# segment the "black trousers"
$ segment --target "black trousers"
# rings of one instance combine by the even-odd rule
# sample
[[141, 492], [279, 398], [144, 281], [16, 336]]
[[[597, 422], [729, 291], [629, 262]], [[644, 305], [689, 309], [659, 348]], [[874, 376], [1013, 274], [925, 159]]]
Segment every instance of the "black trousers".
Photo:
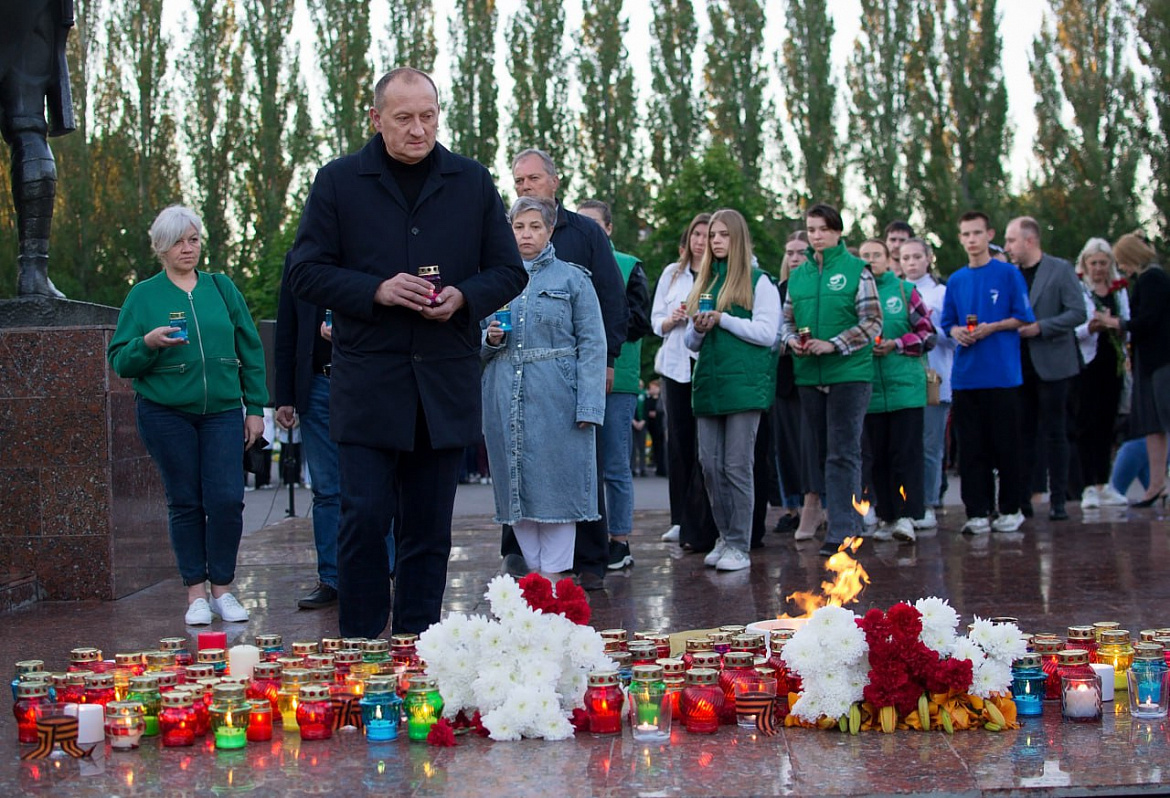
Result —
[[1105, 484], [1110, 480], [1111, 458], [1117, 420], [1117, 412], [1123, 381], [1122, 376], [1117, 373], [1117, 357], [1111, 341], [1104, 332], [1098, 336], [1098, 355], [1088, 364], [1079, 377], [1080, 382], [1076, 437], [1079, 450], [1083, 486]]
[[392, 633], [420, 633], [439, 620], [451, 547], [451, 520], [463, 449], [432, 449], [424, 420], [419, 416], [414, 451], [389, 450], [344, 443], [338, 445], [341, 486], [341, 516], [338, 534], [339, 602], [339, 627], [342, 637], [382, 638], [391, 610], [391, 589], [386, 534], [397, 512], [400, 522], [396, 527], [397, 564]]
[[1067, 425], [1067, 403], [1072, 378], [1050, 381], [1041, 380], [1034, 374], [1026, 375], [1021, 390], [1021, 445], [1024, 473], [1028, 487], [1032, 493], [1043, 492], [1046, 488], [1051, 492], [1050, 504], [1052, 508], [1063, 508], [1067, 497], [1069, 448]]
[[805, 492], [802, 476], [801, 430], [802, 424], [799, 392], [795, 389], [787, 396], [778, 396], [770, 413], [773, 444], [779, 475], [779, 480], [782, 500], [786, 501], [795, 497], [798, 508]]
[[708, 551], [712, 549], [719, 535], [712, 513], [698, 458], [697, 439], [697, 428], [691, 402], [691, 385], [663, 378], [665, 400], [667, 405], [667, 440], [669, 492], [672, 524], [680, 525], [680, 543], [696, 551]]
[[924, 469], [923, 454], [924, 410], [920, 407], [882, 413], [867, 414], [864, 421], [863, 472], [872, 491], [876, 514], [881, 521], [892, 522], [900, 518], [921, 519], [924, 515]]
[[998, 508], [1001, 515], [1019, 512], [1026, 487], [1019, 451], [1020, 431], [1020, 397], [1018, 388], [955, 390], [953, 394], [952, 417], [959, 443], [959, 465], [962, 497], [968, 518], [986, 518], [995, 506], [996, 485], [994, 472], [998, 470], [999, 482]]

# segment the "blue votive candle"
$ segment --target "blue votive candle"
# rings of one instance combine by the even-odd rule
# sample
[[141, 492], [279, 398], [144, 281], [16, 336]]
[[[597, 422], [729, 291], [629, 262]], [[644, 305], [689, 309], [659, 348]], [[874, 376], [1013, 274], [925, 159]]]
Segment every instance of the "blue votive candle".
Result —
[[1029, 653], [1014, 661], [1012, 667], [1012, 676], [1011, 689], [1018, 716], [1041, 716], [1042, 712], [1047, 676], [1042, 670], [1041, 655], [1033, 653]]
[[395, 740], [398, 736], [398, 729], [402, 708], [402, 700], [397, 694], [397, 677], [393, 675], [381, 675], [368, 678], [365, 684], [365, 691], [360, 701], [364, 731], [368, 742], [383, 742]]

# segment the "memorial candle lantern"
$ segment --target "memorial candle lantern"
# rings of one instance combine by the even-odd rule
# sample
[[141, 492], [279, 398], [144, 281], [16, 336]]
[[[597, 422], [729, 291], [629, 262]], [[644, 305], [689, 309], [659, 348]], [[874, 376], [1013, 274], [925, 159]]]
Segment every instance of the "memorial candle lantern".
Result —
[[1166, 717], [1170, 708], [1170, 674], [1165, 661], [1162, 645], [1152, 642], [1141, 642], [1136, 645], [1134, 658], [1130, 669], [1126, 675], [1129, 694], [1129, 706], [1131, 716], [1136, 718], [1153, 719]]
[[709, 637], [703, 637], [687, 638], [685, 641], [685, 647], [682, 659], [685, 667], [689, 670], [693, 665], [694, 654], [705, 651], [713, 651], [713, 647]]
[[634, 669], [639, 666], [650, 665], [654, 665], [658, 657], [658, 650], [656, 646], [648, 641], [636, 641], [629, 643], [628, 652], [631, 656], [631, 665]]
[[131, 677], [126, 699], [126, 703], [137, 703], [142, 706], [145, 726], [144, 736], [155, 736], [159, 734], [159, 714], [161, 710], [161, 695], [159, 691], [157, 678], [152, 674]]
[[407, 724], [408, 738], [412, 741], [425, 741], [430, 729], [437, 721], [441, 715], [444, 703], [434, 678], [426, 675], [417, 675], [412, 678], [404, 702]]
[[342, 638], [342, 649], [352, 649], [361, 650], [363, 644], [367, 638], [359, 637], [352, 637], [348, 638]]
[[433, 299], [442, 291], [443, 285], [440, 273], [440, 267], [437, 265], [428, 265], [426, 266], [420, 266], [418, 270], [418, 276], [431, 284], [432, 288], [431, 298]]
[[389, 661], [390, 644], [388, 640], [382, 639], [372, 639], [362, 642], [362, 668], [367, 676], [375, 676], [381, 674], [381, 663]]
[[273, 736], [273, 708], [268, 700], [249, 700], [249, 712], [246, 738], [247, 742], [261, 742], [271, 740]]
[[967, 314], [965, 320], [967, 332], [974, 332], [978, 323], [978, 318], [977, 314]]
[[298, 704], [300, 689], [308, 681], [309, 673], [302, 669], [294, 669], [290, 668], [282, 670], [280, 690], [278, 696], [277, 708], [281, 716], [282, 725], [286, 731], [295, 731], [297, 727], [297, 717], [296, 712]]
[[512, 313], [509, 303], [506, 303], [495, 312], [494, 317], [499, 323], [499, 329], [503, 332], [509, 332], [513, 329], [512, 324]]
[[259, 634], [255, 636], [255, 645], [262, 651], [262, 658], [266, 661], [273, 661], [284, 655], [282, 635], [276, 634]]
[[302, 740], [324, 740], [332, 737], [334, 714], [329, 686], [322, 684], [308, 684], [301, 687], [297, 709], [297, 725]]
[[709, 632], [708, 636], [713, 650], [720, 655], [726, 654], [731, 649], [731, 634], [726, 632], [717, 632]]
[[158, 719], [158, 725], [163, 747], [181, 747], [194, 745], [197, 722], [193, 696], [187, 691], [172, 691], [162, 697], [162, 706]]
[[1097, 662], [1113, 665], [1115, 676], [1114, 686], [1116, 690], [1126, 690], [1128, 685], [1126, 673], [1133, 661], [1134, 655], [1134, 649], [1131, 643], [1129, 630], [1114, 628], [1101, 630], [1099, 638], [1099, 646], [1097, 652]]
[[114, 683], [113, 673], [97, 673], [89, 672], [84, 675], [85, 682], [84, 703], [104, 706], [115, 700]]
[[305, 656], [306, 668], [313, 671], [328, 670], [330, 674], [329, 680], [332, 681], [332, 676], [335, 666], [335, 654], [316, 653]]
[[1095, 656], [1098, 646], [1092, 626], [1069, 626], [1067, 632], [1067, 637], [1065, 645], [1066, 649], [1080, 649], [1088, 652], [1090, 664], [1096, 661]]
[[[716, 652], [712, 651], [701, 651], [694, 654], [691, 661], [691, 668], [712, 669], [719, 671], [723, 668], [723, 657]], [[747, 654], [750, 658], [749, 652], [736, 652], [740, 654]]]
[[658, 658], [670, 658], [671, 654], [671, 647], [669, 635], [657, 633], [647, 635], [645, 639], [654, 644], [657, 650], [657, 654]]
[[687, 673], [687, 683], [680, 696], [679, 707], [684, 728], [690, 733], [711, 734], [717, 731], [719, 723], [719, 714], [723, 707], [725, 700], [724, 695], [718, 684], [718, 673], [711, 669], [690, 669]]
[[136, 702], [119, 702], [111, 701], [105, 708], [105, 728], [106, 736], [113, 750], [131, 750], [137, 748], [145, 730], [145, 722], [141, 705]]
[[398, 727], [402, 710], [402, 700], [397, 694], [397, 679], [392, 676], [370, 677], [366, 685], [366, 690], [360, 701], [364, 732], [368, 742], [385, 742], [398, 739]]
[[715, 311], [715, 296], [711, 293], [703, 293], [699, 294], [698, 309], [699, 313], [707, 312]]
[[168, 670], [153, 674], [157, 681], [160, 694], [164, 695], [174, 690], [180, 683], [180, 676], [178, 671]]
[[228, 750], [243, 748], [246, 744], [246, 736], [251, 706], [246, 698], [243, 686], [236, 684], [217, 684], [213, 689], [212, 701], [209, 711], [211, 727], [217, 749]]
[[632, 676], [632, 666], [633, 662], [632, 655], [627, 651], [623, 650], [621, 651], [611, 652], [607, 655], [615, 663], [620, 685], [624, 688], [629, 686]]
[[102, 663], [102, 653], [99, 649], [91, 647], [79, 647], [71, 650], [70, 655], [70, 664], [68, 668], [69, 671], [81, 671], [100, 672], [104, 670]]
[[629, 691], [630, 707], [630, 725], [634, 739], [640, 741], [668, 741], [670, 737], [672, 707], [664, 684], [662, 667], [657, 665], [641, 665], [635, 667], [633, 677]]
[[281, 665], [274, 662], [260, 662], [254, 667], [252, 678], [246, 690], [247, 697], [252, 700], [266, 700], [270, 703], [272, 711], [278, 711], [277, 705], [280, 688]]
[[198, 651], [197, 656], [197, 661], [202, 664], [210, 664], [216, 676], [224, 676], [227, 672], [226, 651], [221, 648], [203, 648]]
[[320, 644], [320, 649], [321, 653], [325, 653], [334, 654], [343, 648], [343, 638], [326, 637], [321, 639]]
[[144, 670], [143, 655], [139, 652], [115, 654], [115, 667], [111, 670], [114, 680], [115, 699], [120, 701], [124, 699], [128, 690], [130, 678], [142, 674]]
[[1042, 716], [1042, 708], [1048, 676], [1042, 671], [1040, 654], [1029, 653], [1014, 661], [1012, 667], [1011, 693], [1019, 716]]
[[152, 651], [144, 652], [143, 656], [145, 664], [144, 673], [158, 673], [167, 670], [173, 670], [178, 667], [174, 652], [163, 650]]
[[1059, 700], [1061, 693], [1057, 656], [1060, 651], [1064, 650], [1062, 641], [1056, 638], [1034, 638], [1032, 645], [1033, 651], [1041, 657], [1041, 668], [1048, 678], [1046, 685], [1045, 700]]
[[673, 718], [679, 719], [679, 700], [682, 690], [685, 686], [685, 667], [681, 659], [664, 658], [658, 660], [657, 664], [663, 668], [663, 677], [664, 685], [671, 708]]
[[191, 698], [195, 718], [194, 731], [196, 736], [202, 738], [210, 731], [210, 720], [208, 704], [204, 690], [199, 684], [187, 684], [180, 687], [180, 692], [186, 692]]
[[14, 702], [18, 697], [18, 687], [24, 675], [32, 673], [39, 673], [44, 672], [44, 662], [41, 660], [24, 660], [15, 663], [15, 675], [11, 683], [11, 688]]
[[735, 635], [742, 634], [747, 631], [747, 627], [745, 625], [735, 624], [730, 625], [723, 625], [718, 628], [718, 631], [729, 633], [734, 637]]
[[[54, 696], [59, 703], [72, 704], [84, 704], [84, 679], [78, 674], [62, 672], [51, 674], [51, 682], [52, 688], [49, 695]], [[104, 724], [104, 713], [101, 720]]]
[[811, 328], [806, 326], [798, 328], [798, 338], [799, 342], [802, 346], [806, 346], [811, 340]]
[[334, 682], [342, 686], [346, 685], [348, 676], [353, 672], [355, 668], [361, 664], [361, 651], [354, 649], [342, 649], [334, 653]]
[[17, 690], [17, 698], [13, 706], [13, 711], [17, 724], [18, 738], [19, 744], [38, 744], [38, 736], [36, 719], [38, 708], [50, 703], [48, 694], [49, 690], [48, 685], [42, 682], [31, 682], [27, 681], [19, 684]]
[[178, 668], [184, 668], [193, 663], [194, 659], [187, 647], [187, 643], [186, 638], [180, 637], [166, 637], [159, 640], [159, 650], [169, 652], [175, 657], [175, 666]]
[[608, 642], [612, 641], [618, 644], [618, 650], [625, 651], [628, 647], [628, 634], [625, 629], [617, 628], [603, 629], [599, 633], [603, 641]]
[[[736, 702], [736, 683], [752, 681], [758, 677], [755, 670], [753, 654], [745, 651], [729, 651], [724, 657], [724, 668], [718, 678], [718, 684], [724, 695], [724, 703], [719, 715], [720, 724], [730, 725], [737, 723]], [[773, 695], [776, 687], [773, 686]]]
[[1094, 674], [1086, 677], [1074, 676], [1061, 677], [1061, 691], [1062, 715], [1065, 719], [1078, 722], [1088, 722], [1099, 721], [1102, 716], [1100, 681]]
[[1120, 623], [1112, 621], [1101, 621], [1092, 623], [1095, 639], [1099, 645], [1102, 632], [1120, 628]]
[[307, 662], [307, 657], [311, 654], [315, 654], [320, 652], [320, 645], [318, 641], [294, 641], [291, 645], [291, 650], [292, 656], [300, 658], [303, 662]]
[[[1154, 638], [1154, 642], [1158, 643], [1163, 646], [1165, 660], [1170, 667], [1170, 636], [1160, 635]], [[1163, 630], [1159, 630], [1160, 633]]]
[[195, 663], [184, 667], [185, 679], [185, 683], [196, 683], [200, 680], [215, 677], [214, 666], [204, 663]]
[[391, 637], [391, 655], [390, 660], [396, 664], [409, 667], [417, 665], [419, 660], [417, 653], [417, 642], [418, 636], [414, 634], [396, 634]]
[[588, 685], [584, 699], [589, 731], [594, 734], [604, 735], [620, 733], [621, 728], [621, 720], [624, 698], [619, 682], [619, 677], [617, 671], [596, 671], [588, 675]]

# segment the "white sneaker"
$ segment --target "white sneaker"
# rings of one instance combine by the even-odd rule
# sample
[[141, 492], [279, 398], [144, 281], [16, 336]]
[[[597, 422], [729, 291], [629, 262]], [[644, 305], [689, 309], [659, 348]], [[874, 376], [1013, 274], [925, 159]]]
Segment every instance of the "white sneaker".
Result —
[[894, 535], [892, 526], [884, 522], [880, 522], [872, 534], [872, 539], [876, 541], [889, 541], [893, 539]]
[[1127, 506], [1128, 502], [1127, 498], [1113, 487], [1112, 484], [1106, 484], [1105, 488], [1100, 489], [1098, 493], [1099, 502], [1100, 506]]
[[901, 541], [912, 542], [916, 542], [916, 535], [912, 519], [905, 517], [897, 519], [891, 527], [893, 537]]
[[1015, 532], [1020, 529], [1025, 519], [1022, 513], [1018, 511], [1011, 514], [1001, 515], [993, 522], [992, 527], [996, 532]]
[[912, 522], [915, 529], [922, 530], [934, 529], [938, 527], [938, 522], [933, 507], [926, 507], [924, 515], [921, 519], [916, 519]]
[[1085, 488], [1083, 492], [1080, 504], [1082, 510], [1089, 509], [1095, 509], [1100, 508], [1101, 504], [1100, 494], [1096, 486], [1090, 485]]
[[985, 535], [990, 531], [991, 525], [987, 517], [983, 517], [969, 518], [962, 528], [963, 533], [974, 535]]
[[676, 542], [679, 540], [680, 532], [680, 525], [672, 525], [669, 530], [660, 537], [663, 542]]
[[734, 548], [726, 547], [725, 552], [715, 565], [716, 570], [725, 571], [735, 571], [749, 568], [751, 564], [750, 556], [746, 553]]
[[716, 543], [713, 549], [704, 558], [704, 564], [709, 567], [716, 567], [724, 555], [728, 550], [724, 541], [721, 537]]
[[189, 626], [197, 626], [208, 625], [212, 623], [212, 613], [207, 600], [203, 598], [199, 598], [191, 602], [185, 615], [185, 623]]
[[244, 622], [249, 620], [249, 614], [236, 599], [232, 593], [228, 592], [218, 598], [212, 597], [210, 601], [210, 611], [219, 615], [225, 622]]

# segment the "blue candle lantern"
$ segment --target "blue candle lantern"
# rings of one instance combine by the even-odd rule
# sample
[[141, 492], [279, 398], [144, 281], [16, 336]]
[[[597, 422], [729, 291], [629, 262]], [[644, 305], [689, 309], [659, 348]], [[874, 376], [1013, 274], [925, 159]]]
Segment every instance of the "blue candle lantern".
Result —
[[1012, 676], [1011, 689], [1018, 716], [1041, 716], [1046, 687], [1047, 677], [1042, 668], [1041, 656], [1035, 653], [1029, 653], [1014, 661], [1012, 667]]
[[1142, 642], [1134, 646], [1134, 657], [1132, 665], [1126, 675], [1129, 694], [1130, 714], [1137, 718], [1161, 718], [1166, 717], [1170, 708], [1170, 669], [1165, 662], [1164, 651], [1160, 643]]
[[397, 739], [399, 723], [402, 711], [402, 700], [397, 694], [397, 677], [393, 675], [369, 677], [365, 684], [365, 691], [360, 701], [364, 730], [368, 742], [385, 742]]
[[512, 316], [510, 304], [506, 304], [495, 313], [495, 319], [499, 322], [501, 331], [508, 332], [512, 330]]

